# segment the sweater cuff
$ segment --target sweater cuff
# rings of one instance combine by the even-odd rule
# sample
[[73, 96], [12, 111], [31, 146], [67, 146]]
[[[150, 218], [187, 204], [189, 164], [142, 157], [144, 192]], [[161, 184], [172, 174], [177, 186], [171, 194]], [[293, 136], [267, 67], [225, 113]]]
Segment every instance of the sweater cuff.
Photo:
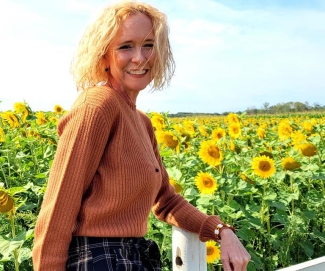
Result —
[[199, 236], [200, 241], [205, 242], [211, 240], [217, 240], [215, 233], [215, 230], [218, 224], [222, 223], [219, 216], [209, 216], [209, 217], [205, 219], [205, 220], [202, 224], [200, 229]]

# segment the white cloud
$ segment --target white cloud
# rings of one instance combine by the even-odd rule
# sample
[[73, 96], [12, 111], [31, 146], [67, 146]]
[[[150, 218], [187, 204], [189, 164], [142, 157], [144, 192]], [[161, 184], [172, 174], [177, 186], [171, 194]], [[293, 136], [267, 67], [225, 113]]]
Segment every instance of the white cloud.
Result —
[[[218, 112], [244, 110], [252, 106], [260, 107], [265, 102], [272, 104], [288, 101], [312, 102], [325, 100], [325, 78], [323, 72], [323, 67], [325, 52], [325, 40], [322, 36], [325, 31], [325, 10], [299, 9], [275, 7], [266, 9], [256, 9], [236, 10], [211, 0], [195, 1], [158, 1], [152, 0], [151, 3], [167, 13], [170, 25], [171, 42], [176, 62], [176, 72], [169, 88], [162, 92], [150, 94], [145, 91], [139, 95], [138, 107], [146, 111], [168, 111], [172, 113], [181, 111], [204, 112]], [[104, 1], [79, 1], [73, 0], [56, 2], [56, 11], [68, 12], [64, 18], [56, 18], [58, 24], [62, 24], [62, 28], [55, 29], [62, 35], [56, 39], [44, 38], [40, 33], [45, 33], [40, 24], [49, 24], [49, 18], [32, 11], [26, 6], [13, 4], [7, 0], [0, 3], [0, 14], [5, 13], [11, 24], [3, 24], [8, 20], [0, 17], [0, 35], [6, 43], [0, 43], [0, 72], [2, 78], [0, 111], [13, 102], [24, 99], [36, 109], [48, 107], [50, 111], [56, 103], [69, 107], [76, 95], [69, 71], [69, 66], [73, 50], [72, 43], [68, 43], [58, 38], [74, 39], [75, 33], [86, 26], [88, 20], [105, 5]], [[76, 19], [73, 26], [69, 20], [69, 14]], [[23, 33], [16, 33], [18, 29], [23, 29]], [[7, 6], [3, 12], [2, 6]]]

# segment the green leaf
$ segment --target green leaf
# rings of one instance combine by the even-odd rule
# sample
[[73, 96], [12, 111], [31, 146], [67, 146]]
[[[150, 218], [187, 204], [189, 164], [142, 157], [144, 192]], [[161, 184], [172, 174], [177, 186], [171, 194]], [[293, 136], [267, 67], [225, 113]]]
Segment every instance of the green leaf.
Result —
[[213, 198], [209, 195], [201, 195], [199, 199], [198, 197], [197, 204], [200, 205], [204, 206], [211, 205], [211, 201]]
[[240, 208], [241, 206], [236, 202], [238, 201], [233, 200], [229, 203], [229, 207], [230, 207], [235, 210], [241, 209]]
[[259, 229], [260, 229], [262, 225], [260, 219], [258, 218], [253, 217], [249, 217], [247, 220], [249, 224], [251, 224], [254, 228]]
[[251, 230], [245, 227], [246, 228], [242, 228], [236, 231], [236, 235], [240, 237], [242, 239], [246, 241], [248, 241], [253, 238], [255, 237], [255, 235], [254, 231]]
[[267, 204], [268, 202], [269, 206], [274, 207], [281, 210], [286, 211], [287, 209], [286, 204], [285, 206], [282, 202], [276, 201], [269, 201], [268, 199]]
[[277, 194], [275, 192], [271, 192], [267, 194], [262, 198], [267, 201], [270, 200], [275, 200], [277, 198]]
[[325, 233], [319, 232], [320, 231], [315, 231], [311, 234], [313, 235], [318, 238], [318, 239], [324, 243], [325, 243]]
[[21, 263], [26, 260], [30, 259], [32, 256], [32, 252], [30, 248], [24, 247], [20, 249], [19, 252], [18, 262]]
[[304, 240], [303, 242], [299, 242], [300, 245], [303, 249], [305, 253], [308, 257], [309, 258], [311, 258], [314, 252], [314, 248], [312, 242], [308, 240]]
[[171, 167], [173, 168], [168, 168], [166, 169], [168, 173], [169, 176], [178, 181], [179, 180], [181, 179], [182, 175], [181, 171], [175, 167]]
[[14, 250], [18, 248], [23, 244], [25, 239], [23, 240], [15, 239], [11, 240], [7, 238], [4, 236], [0, 235], [0, 253], [2, 254], [4, 258], [9, 257], [9, 256]]

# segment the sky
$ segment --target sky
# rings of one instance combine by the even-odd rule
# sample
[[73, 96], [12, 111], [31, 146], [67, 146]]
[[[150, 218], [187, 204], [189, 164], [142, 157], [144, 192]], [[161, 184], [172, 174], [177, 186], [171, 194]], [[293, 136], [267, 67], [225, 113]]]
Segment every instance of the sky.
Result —
[[[150, 92], [149, 88], [141, 91], [137, 101], [137, 108], [146, 112], [163, 112], [174, 113], [183, 112], [206, 113], [216, 113], [244, 111], [250, 108], [262, 108], [265, 103], [272, 105], [288, 102], [298, 102], [325, 105], [325, 0], [175, 0], [171, 1], [149, 0], [146, 2], [158, 8], [167, 15], [170, 29], [170, 40], [176, 64], [176, 70], [170, 85], [162, 91]], [[71, 59], [86, 26], [93, 21], [103, 8], [115, 1], [105, 0], [0, 0], [0, 111], [12, 110], [15, 102], [27, 102], [34, 111], [52, 111], [57, 104], [68, 110], [78, 95], [71, 75], [69, 71]]]

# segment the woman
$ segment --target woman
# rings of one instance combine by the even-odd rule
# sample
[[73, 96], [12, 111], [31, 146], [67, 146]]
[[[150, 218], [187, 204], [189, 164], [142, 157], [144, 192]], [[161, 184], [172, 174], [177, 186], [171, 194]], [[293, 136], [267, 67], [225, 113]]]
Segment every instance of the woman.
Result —
[[100, 17], [87, 30], [80, 43], [76, 58], [72, 65], [72, 72], [75, 77], [77, 86], [82, 92], [67, 115], [62, 118], [58, 127], [60, 139], [48, 181], [48, 185], [35, 230], [35, 239], [33, 253], [34, 270], [98, 270], [161, 270], [160, 256], [157, 246], [153, 241], [144, 239], [150, 209], [161, 220], [192, 232], [198, 233], [200, 240], [205, 241], [212, 239], [220, 241], [224, 270], [245, 270], [250, 257], [230, 227], [223, 223], [218, 216], [208, 216], [200, 212], [174, 191], [160, 157], [154, 131], [149, 118], [143, 113], [136, 109], [136, 100], [139, 92], [152, 82], [153, 89], [162, 89], [170, 80], [174, 71], [174, 63], [168, 39], [168, 28], [165, 15], [149, 5], [135, 2], [123, 2], [106, 8]]

